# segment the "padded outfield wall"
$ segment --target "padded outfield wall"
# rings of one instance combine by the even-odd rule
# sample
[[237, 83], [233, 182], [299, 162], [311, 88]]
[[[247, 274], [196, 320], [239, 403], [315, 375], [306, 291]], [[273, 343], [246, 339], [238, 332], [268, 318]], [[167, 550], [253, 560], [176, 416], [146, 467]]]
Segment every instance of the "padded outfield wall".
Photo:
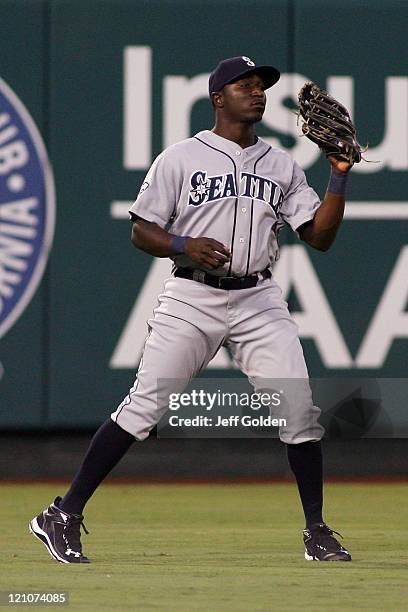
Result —
[[[311, 250], [286, 231], [282, 238], [282, 253], [275, 272], [298, 325], [312, 377], [408, 378], [408, 61], [406, 49], [408, 1], [345, 0], [341, 7], [332, 0], [209, 1], [35, 0], [0, 1], [0, 419], [2, 428], [96, 427], [125, 394], [134, 377], [146, 333], [146, 323], [170, 264], [136, 251], [131, 244], [126, 208], [136, 195], [149, 165], [162, 148], [212, 125], [212, 109], [206, 97], [208, 74], [220, 58], [243, 54], [279, 66], [283, 79], [268, 93], [268, 106], [258, 133], [272, 144], [287, 149], [304, 167], [311, 185], [323, 196], [329, 169], [316, 147], [302, 137], [293, 112], [297, 90], [310, 78], [341, 99], [352, 110], [361, 142], [370, 144], [366, 157], [374, 162], [356, 165], [350, 181], [345, 219], [334, 247], [326, 254]], [[210, 365], [207, 375], [234, 376], [229, 356], [223, 349]], [[408, 422], [406, 407], [402, 401], [393, 436]], [[47, 169], [41, 138], [51, 163]]]

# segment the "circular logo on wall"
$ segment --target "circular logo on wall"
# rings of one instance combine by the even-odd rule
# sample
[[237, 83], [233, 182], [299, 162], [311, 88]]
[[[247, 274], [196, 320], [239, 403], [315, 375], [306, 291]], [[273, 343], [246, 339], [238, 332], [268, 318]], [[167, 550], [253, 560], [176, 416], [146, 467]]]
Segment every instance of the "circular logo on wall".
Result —
[[0, 338], [9, 330], [22, 314], [32, 298], [41, 280], [52, 244], [55, 221], [55, 193], [53, 177], [46, 150], [40, 134], [26, 108], [6, 83], [0, 77]]

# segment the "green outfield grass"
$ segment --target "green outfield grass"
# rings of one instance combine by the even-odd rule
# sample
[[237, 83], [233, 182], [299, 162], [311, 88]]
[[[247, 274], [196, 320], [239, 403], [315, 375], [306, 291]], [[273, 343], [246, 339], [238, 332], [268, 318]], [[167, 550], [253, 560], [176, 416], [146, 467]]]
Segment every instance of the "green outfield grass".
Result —
[[[328, 484], [326, 488], [326, 521], [343, 534], [345, 544], [353, 554], [353, 563], [321, 563], [304, 561], [301, 534], [303, 523], [295, 486], [287, 484], [263, 485], [105, 485], [94, 495], [87, 508], [85, 523], [91, 534], [82, 538], [84, 550], [94, 561], [91, 565], [78, 566], [59, 564], [52, 560], [44, 546], [27, 531], [28, 520], [65, 489], [54, 485], [2, 485], [0, 534], [1, 548], [0, 590], [29, 591], [68, 591], [70, 596], [69, 610], [175, 610], [299, 611], [367, 610], [402, 611], [408, 608], [408, 487], [403, 484]], [[48, 606], [48, 610], [62, 609]]]

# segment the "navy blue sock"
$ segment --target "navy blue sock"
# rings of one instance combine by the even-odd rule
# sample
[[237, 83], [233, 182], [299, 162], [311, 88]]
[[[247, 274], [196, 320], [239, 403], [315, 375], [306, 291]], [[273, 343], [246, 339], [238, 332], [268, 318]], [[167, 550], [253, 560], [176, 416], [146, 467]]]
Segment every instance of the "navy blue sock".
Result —
[[323, 502], [323, 472], [321, 442], [306, 442], [299, 444], [287, 444], [287, 449], [288, 461], [296, 479], [306, 521], [306, 528], [314, 524], [323, 522], [322, 514]]
[[98, 486], [124, 455], [128, 449], [135, 440], [134, 436], [125, 431], [110, 418], [97, 430], [92, 440], [82, 464], [79, 469], [73, 480], [70, 488], [59, 504], [60, 508], [69, 513], [82, 514], [85, 505]]

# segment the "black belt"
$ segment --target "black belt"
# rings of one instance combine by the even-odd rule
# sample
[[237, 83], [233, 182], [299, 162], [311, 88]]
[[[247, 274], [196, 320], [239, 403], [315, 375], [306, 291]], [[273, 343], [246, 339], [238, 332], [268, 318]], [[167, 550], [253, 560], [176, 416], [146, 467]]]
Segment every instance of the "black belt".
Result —
[[261, 272], [247, 276], [241, 277], [225, 276], [223, 277], [210, 274], [200, 270], [184, 267], [177, 267], [173, 276], [196, 281], [213, 287], [226, 290], [237, 290], [255, 287], [260, 279], [261, 281], [272, 277], [271, 271], [267, 268]]

